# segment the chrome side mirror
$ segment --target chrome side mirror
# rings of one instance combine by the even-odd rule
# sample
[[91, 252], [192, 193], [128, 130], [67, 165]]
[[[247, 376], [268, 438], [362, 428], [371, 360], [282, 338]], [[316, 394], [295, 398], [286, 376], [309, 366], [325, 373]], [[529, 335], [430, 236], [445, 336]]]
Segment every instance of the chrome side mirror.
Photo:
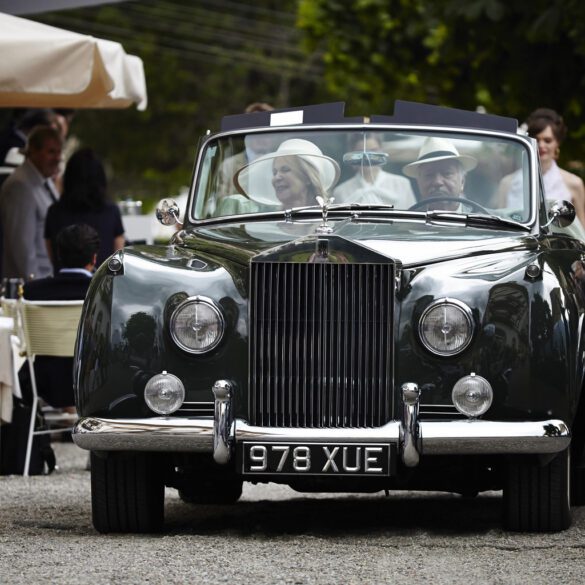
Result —
[[551, 203], [547, 213], [549, 220], [543, 227], [547, 227], [553, 224], [558, 227], [563, 228], [572, 224], [576, 216], [575, 208], [571, 202], [564, 200], [556, 200]]
[[171, 199], [162, 199], [158, 204], [155, 211], [156, 218], [163, 226], [170, 226], [181, 223], [179, 218], [180, 210], [179, 206], [175, 200]]

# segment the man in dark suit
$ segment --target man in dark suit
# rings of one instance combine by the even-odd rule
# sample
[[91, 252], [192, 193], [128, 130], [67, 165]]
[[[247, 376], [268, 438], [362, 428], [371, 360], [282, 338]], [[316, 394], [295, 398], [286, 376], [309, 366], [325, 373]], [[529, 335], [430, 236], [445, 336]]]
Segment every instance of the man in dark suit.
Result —
[[[90, 226], [83, 224], [76, 224], [67, 227], [60, 231], [56, 239], [56, 252], [62, 267], [55, 276], [33, 280], [25, 283], [23, 295], [26, 300], [83, 300], [86, 295], [96, 263], [99, 241], [98, 233]], [[74, 410], [74, 402], [72, 382], [73, 359], [65, 357], [37, 356], [34, 364], [38, 393], [49, 405], [59, 408], [70, 407]], [[24, 396], [30, 393], [30, 383], [27, 367], [23, 367], [19, 373], [22, 391]]]

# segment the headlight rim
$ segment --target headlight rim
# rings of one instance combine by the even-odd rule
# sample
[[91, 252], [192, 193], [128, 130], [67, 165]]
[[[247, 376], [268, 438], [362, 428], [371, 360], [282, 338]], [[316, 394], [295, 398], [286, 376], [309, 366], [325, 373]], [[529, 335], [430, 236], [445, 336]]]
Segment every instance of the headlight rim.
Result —
[[[169, 322], [169, 333], [174, 343], [182, 350], [193, 355], [203, 355], [215, 349], [222, 341], [225, 333], [226, 323], [225, 318], [220, 306], [214, 300], [209, 297], [201, 295], [195, 295], [186, 298], [173, 310]], [[204, 349], [194, 349], [186, 345], [179, 340], [175, 333], [175, 327], [177, 316], [184, 307], [189, 304], [205, 304], [211, 308], [215, 313], [218, 319], [221, 331], [214, 343]]]
[[[420, 316], [418, 324], [418, 336], [420, 341], [424, 348], [435, 356], [447, 358], [457, 356], [464, 352], [471, 344], [475, 335], [476, 327], [474, 322], [472, 309], [464, 302], [454, 298], [448, 297], [442, 297], [431, 302], [424, 310]], [[468, 323], [470, 332], [466, 342], [455, 350], [447, 352], [438, 350], [428, 343], [423, 332], [423, 325], [426, 317], [430, 311], [441, 305], [451, 305], [461, 310]]]

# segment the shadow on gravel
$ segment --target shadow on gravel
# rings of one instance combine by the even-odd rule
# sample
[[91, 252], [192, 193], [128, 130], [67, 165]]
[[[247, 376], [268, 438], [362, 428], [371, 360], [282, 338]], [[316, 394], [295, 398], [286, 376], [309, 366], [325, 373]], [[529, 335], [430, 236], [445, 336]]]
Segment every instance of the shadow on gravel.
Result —
[[165, 533], [208, 534], [235, 533], [241, 536], [265, 536], [311, 534], [315, 536], [358, 536], [363, 534], [378, 535], [414, 533], [423, 530], [439, 535], [462, 534], [481, 534], [501, 527], [501, 498], [492, 496], [480, 496], [473, 499], [424, 495], [402, 499], [396, 497], [354, 498], [345, 496], [337, 498], [333, 496], [317, 499], [294, 498], [286, 501], [241, 502], [230, 506], [198, 506], [186, 504], [176, 500], [166, 505]]

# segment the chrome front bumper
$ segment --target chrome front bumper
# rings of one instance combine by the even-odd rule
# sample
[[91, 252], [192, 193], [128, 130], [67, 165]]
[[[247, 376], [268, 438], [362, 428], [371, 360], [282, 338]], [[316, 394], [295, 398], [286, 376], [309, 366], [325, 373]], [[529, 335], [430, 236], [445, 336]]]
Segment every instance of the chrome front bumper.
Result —
[[413, 382], [402, 385], [402, 417], [377, 428], [282, 428], [250, 426], [246, 421], [232, 418], [232, 388], [229, 382], [221, 380], [214, 384], [215, 408], [214, 417], [155, 417], [143, 419], [111, 419], [88, 417], [80, 419], [73, 431], [73, 439], [79, 447], [90, 450], [205, 452], [212, 453], [217, 463], [225, 464], [232, 458], [236, 444], [244, 441], [261, 443], [282, 442], [335, 444], [340, 443], [384, 443], [395, 446], [406, 467], [417, 466], [422, 455], [487, 454], [548, 454], [563, 451], [571, 441], [569, 427], [561, 420], [524, 421], [514, 422], [474, 420], [438, 421], [418, 421], [419, 388]]
[[[539, 454], [560, 452], [570, 444], [570, 433], [566, 424], [559, 420], [548, 420], [529, 422], [498, 422], [478, 420], [462, 421], [418, 422], [419, 435], [414, 444], [419, 455], [477, 454]], [[214, 452], [214, 420], [210, 418], [171, 418], [157, 417], [142, 419], [110, 419], [87, 417], [78, 422], [73, 433], [73, 439], [79, 447], [90, 450], [132, 450], [147, 451]], [[236, 442], [247, 441], [270, 442], [318, 442], [329, 443], [342, 442], [387, 443], [397, 445], [403, 454], [405, 441], [402, 437], [402, 422], [393, 421], [381, 427], [365, 429], [314, 429], [257, 427], [248, 425], [245, 421], [236, 418], [232, 427], [233, 431], [229, 451]]]
[[[468, 421], [419, 422], [419, 435], [414, 445], [418, 455], [493, 454], [556, 453], [566, 448], [571, 440], [568, 426], [560, 420], [547, 420], [531, 422], [497, 422], [477, 420]], [[80, 448], [98, 451], [173, 451], [214, 453], [214, 421], [210, 418], [180, 418], [110, 419], [89, 417], [79, 420], [73, 432], [73, 439]], [[404, 457], [404, 442], [401, 422], [395, 421], [374, 429], [310, 429], [254, 427], [241, 420], [235, 419], [230, 447], [241, 441], [280, 442], [292, 441], [297, 442], [347, 443], [352, 442], [375, 443], [384, 442], [397, 445]], [[409, 465], [409, 458], [404, 462]]]

